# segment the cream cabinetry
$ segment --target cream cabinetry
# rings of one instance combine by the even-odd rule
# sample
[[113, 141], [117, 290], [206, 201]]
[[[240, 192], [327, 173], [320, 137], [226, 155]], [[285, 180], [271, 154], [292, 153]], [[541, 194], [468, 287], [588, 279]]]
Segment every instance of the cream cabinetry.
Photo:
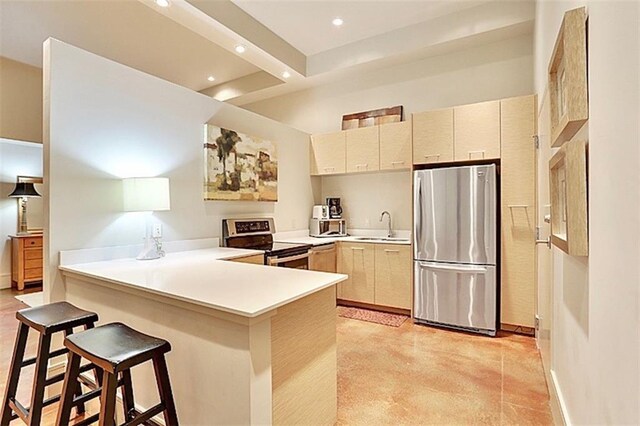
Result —
[[500, 101], [498, 100], [454, 107], [454, 141], [455, 161], [463, 161], [501, 158], [501, 134]]
[[340, 132], [312, 135], [311, 138], [311, 145], [310, 166], [312, 175], [320, 175], [346, 173], [346, 136], [344, 131]]
[[375, 295], [374, 300], [375, 304], [391, 307], [405, 309], [411, 309], [411, 295], [412, 291], [411, 278], [411, 247], [406, 245], [375, 244]]
[[349, 278], [338, 285], [338, 290], [337, 294], [338, 298], [344, 300], [368, 303], [374, 303], [374, 279], [375, 273], [374, 269], [375, 257], [374, 244], [339, 242], [337, 267], [339, 273], [347, 274]]
[[454, 160], [454, 112], [453, 108], [442, 109], [417, 113], [413, 114], [412, 118], [413, 128], [413, 164], [422, 164], [444, 162], [450, 162]]
[[363, 172], [372, 171], [376, 171], [380, 169], [379, 136], [379, 125], [373, 127], [359, 128], [345, 131], [346, 139], [346, 169], [347, 173]]
[[357, 302], [409, 310], [411, 309], [411, 247], [407, 245], [339, 242], [337, 272], [349, 275], [349, 279], [338, 285], [337, 298], [346, 301]]
[[380, 160], [380, 170], [387, 170], [406, 169], [411, 167], [412, 157], [412, 125], [411, 121], [403, 121], [405, 122], [391, 123], [379, 126]]
[[309, 270], [335, 273], [337, 270], [337, 254], [336, 243], [325, 245], [312, 248], [309, 253]]
[[501, 212], [502, 218], [501, 283], [501, 322], [512, 325], [534, 327], [535, 317], [535, 249], [536, 203], [535, 187], [536, 179], [536, 151], [533, 137], [536, 133], [535, 95], [506, 99], [501, 101]]

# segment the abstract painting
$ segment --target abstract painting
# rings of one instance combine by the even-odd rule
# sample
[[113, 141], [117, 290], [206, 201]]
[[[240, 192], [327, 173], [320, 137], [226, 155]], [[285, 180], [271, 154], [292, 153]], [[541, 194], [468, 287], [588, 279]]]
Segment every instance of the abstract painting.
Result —
[[204, 149], [205, 155], [204, 200], [244, 201], [277, 201], [277, 187], [278, 169], [276, 143], [258, 137], [246, 135], [232, 130], [206, 124]]

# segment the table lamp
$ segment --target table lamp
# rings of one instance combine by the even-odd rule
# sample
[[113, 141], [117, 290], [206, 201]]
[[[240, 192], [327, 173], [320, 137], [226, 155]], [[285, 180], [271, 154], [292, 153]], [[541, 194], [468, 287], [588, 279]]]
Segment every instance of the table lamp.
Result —
[[[127, 178], [123, 179], [123, 210], [129, 212], [142, 212], [165, 211], [170, 210], [170, 194], [169, 179], [162, 177], [155, 177], [153, 178]], [[164, 256], [164, 252], [162, 248], [160, 227], [152, 231], [151, 215], [146, 215], [146, 224], [144, 249], [137, 257], [138, 260], [148, 260], [157, 259]]]
[[17, 182], [15, 187], [13, 191], [9, 196], [10, 197], [19, 199], [19, 207], [21, 211], [18, 233], [23, 234], [28, 233], [27, 216], [27, 199], [30, 197], [39, 197], [41, 196], [36, 190], [33, 183], [29, 182]]

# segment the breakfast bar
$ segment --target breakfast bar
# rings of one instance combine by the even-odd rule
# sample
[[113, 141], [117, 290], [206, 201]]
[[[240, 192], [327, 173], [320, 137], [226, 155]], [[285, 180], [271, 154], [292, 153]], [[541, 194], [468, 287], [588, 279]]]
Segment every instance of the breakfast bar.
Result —
[[[61, 265], [67, 302], [98, 312], [101, 324], [118, 321], [126, 323], [139, 331], [166, 339], [173, 345], [167, 360], [180, 422], [187, 425], [236, 424], [334, 424], [337, 412], [335, 284], [346, 279], [345, 275], [264, 266], [230, 261], [240, 253], [253, 254], [250, 250], [212, 248], [174, 253], [155, 261], [123, 259]], [[142, 367], [132, 372], [138, 405], [143, 409], [153, 406], [157, 401], [153, 370]]]

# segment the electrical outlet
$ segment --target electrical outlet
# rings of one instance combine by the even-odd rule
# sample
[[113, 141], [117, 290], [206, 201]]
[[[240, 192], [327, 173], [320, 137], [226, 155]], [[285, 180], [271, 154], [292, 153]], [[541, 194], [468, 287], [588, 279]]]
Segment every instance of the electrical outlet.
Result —
[[161, 238], [162, 236], [162, 225], [159, 223], [155, 223], [157, 224], [153, 224], [152, 235], [153, 238]]

